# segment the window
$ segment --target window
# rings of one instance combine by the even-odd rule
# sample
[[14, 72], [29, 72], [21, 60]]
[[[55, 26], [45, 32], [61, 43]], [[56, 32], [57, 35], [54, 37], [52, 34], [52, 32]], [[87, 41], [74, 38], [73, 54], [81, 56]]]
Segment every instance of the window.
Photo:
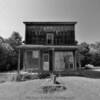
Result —
[[44, 62], [49, 62], [49, 54], [44, 54], [43, 57]]
[[52, 33], [47, 33], [47, 44], [53, 44], [54, 36]]
[[32, 58], [39, 58], [39, 51], [38, 50], [34, 50], [32, 53]]

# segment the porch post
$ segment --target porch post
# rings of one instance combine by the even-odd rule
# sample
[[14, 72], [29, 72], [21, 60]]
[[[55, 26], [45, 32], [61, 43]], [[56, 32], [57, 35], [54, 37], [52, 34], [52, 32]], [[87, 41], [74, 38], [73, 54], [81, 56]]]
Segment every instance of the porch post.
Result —
[[55, 67], [54, 63], [55, 63], [54, 59], [55, 61], [54, 56], [54, 48], [52, 48], [52, 69], [53, 73], [55, 70], [54, 66]]
[[27, 61], [27, 55], [26, 50], [24, 50], [23, 61], [23, 70], [26, 71], [26, 67], [27, 63], [26, 65]]
[[74, 51], [74, 70], [78, 69], [77, 68], [76, 59], [76, 51]]
[[18, 56], [18, 69], [17, 70], [19, 76], [20, 73], [20, 49], [19, 47]]
[[79, 69], [81, 69], [81, 63], [79, 55], [78, 58]]

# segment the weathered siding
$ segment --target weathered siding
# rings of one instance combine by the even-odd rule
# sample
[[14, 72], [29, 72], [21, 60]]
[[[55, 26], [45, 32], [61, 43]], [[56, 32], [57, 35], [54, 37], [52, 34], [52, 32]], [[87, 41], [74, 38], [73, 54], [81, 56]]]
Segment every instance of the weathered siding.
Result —
[[74, 25], [58, 25], [60, 26], [52, 25], [54, 26], [50, 25], [49, 26], [47, 25], [48, 26], [42, 25], [29, 25], [28, 27], [27, 25], [27, 30], [35, 31], [33, 30], [38, 31], [49, 31], [47, 32], [52, 31], [65, 31], [74, 30]]
[[37, 26], [31, 25], [27, 26], [26, 27], [26, 44], [47, 44], [47, 39], [46, 35], [49, 34], [47, 33], [54, 34], [54, 38], [53, 41], [54, 39], [53, 44], [56, 45], [64, 45], [68, 44], [66, 45], [71, 45], [75, 44], [75, 38], [74, 25], [68, 25], [54, 26], [45, 26], [41, 25], [43, 26], [37, 25], [39, 26], [35, 25]]
[[76, 68], [76, 58], [75, 52], [76, 48], [75, 35], [75, 26], [76, 22], [25, 22], [26, 27], [25, 36], [25, 43], [26, 47], [21, 47], [23, 48], [25, 52], [24, 53], [24, 69], [28, 70], [44, 72], [47, 71], [47, 72], [60, 71], [65, 71], [70, 69], [72, 70]]

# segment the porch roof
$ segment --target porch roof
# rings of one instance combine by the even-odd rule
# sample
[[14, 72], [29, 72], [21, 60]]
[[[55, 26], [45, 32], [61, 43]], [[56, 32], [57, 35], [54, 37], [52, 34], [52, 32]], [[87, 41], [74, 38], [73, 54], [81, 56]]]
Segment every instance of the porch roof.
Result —
[[66, 22], [59, 21], [58, 23], [57, 21], [55, 22], [48, 21], [50, 22], [45, 21], [43, 22], [23, 22], [24, 24], [29, 25], [73, 25], [77, 23], [76, 21], [68, 22], [64, 21]]
[[62, 45], [28, 45], [24, 44], [24, 45], [17, 46], [17, 48], [22, 49], [43, 49], [41, 48], [46, 49], [69, 49], [74, 50], [78, 48], [78, 46], [72, 45], [66, 45], [68, 46]]

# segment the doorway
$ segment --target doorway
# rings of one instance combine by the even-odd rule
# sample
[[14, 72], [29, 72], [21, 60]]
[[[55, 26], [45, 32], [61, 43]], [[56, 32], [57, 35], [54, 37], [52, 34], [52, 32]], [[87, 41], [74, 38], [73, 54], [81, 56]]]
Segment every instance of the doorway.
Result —
[[53, 57], [52, 50], [50, 50], [48, 51], [43, 53], [43, 71], [47, 71], [52, 72], [53, 70]]
[[49, 54], [47, 53], [43, 53], [43, 71], [49, 71]]

